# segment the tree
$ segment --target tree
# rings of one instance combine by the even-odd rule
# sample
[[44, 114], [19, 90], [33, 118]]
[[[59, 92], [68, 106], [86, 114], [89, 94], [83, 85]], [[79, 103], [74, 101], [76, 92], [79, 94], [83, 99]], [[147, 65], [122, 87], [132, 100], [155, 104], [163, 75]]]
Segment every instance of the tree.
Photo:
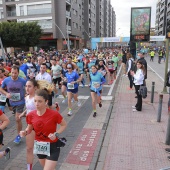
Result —
[[42, 32], [41, 27], [36, 23], [38, 22], [26, 22], [28, 23], [20, 22], [21, 23], [13, 22], [3, 22], [1, 23], [0, 24], [0, 36], [2, 40], [4, 47], [29, 47], [37, 45], [42, 34]]

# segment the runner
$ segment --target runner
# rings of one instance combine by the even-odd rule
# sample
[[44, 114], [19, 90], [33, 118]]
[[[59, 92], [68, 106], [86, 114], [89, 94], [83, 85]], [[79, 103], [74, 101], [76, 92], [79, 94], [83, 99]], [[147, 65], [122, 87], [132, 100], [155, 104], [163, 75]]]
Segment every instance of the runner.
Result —
[[[38, 86], [37, 81], [33, 79], [29, 80], [28, 80], [26, 84], [26, 93], [29, 94], [25, 97], [26, 105], [26, 109], [19, 117], [20, 119], [30, 112], [31, 111], [36, 110], [36, 108], [34, 102], [35, 91], [37, 90]], [[27, 170], [32, 170], [33, 160], [34, 159], [33, 152], [34, 142], [35, 134], [34, 129], [30, 134], [26, 136], [26, 140], [27, 156]]]
[[97, 114], [96, 109], [96, 103], [98, 103], [100, 108], [101, 106], [102, 108], [101, 97], [100, 95], [102, 91], [102, 86], [106, 81], [104, 77], [101, 73], [97, 71], [97, 65], [96, 67], [95, 65], [91, 67], [92, 72], [90, 74], [90, 80], [91, 78], [90, 86], [92, 101], [93, 113], [94, 111], [93, 116], [94, 117], [96, 117]]
[[[26, 83], [26, 81], [18, 76], [19, 76], [19, 68], [17, 66], [13, 66], [11, 72], [11, 76], [4, 79], [4, 80], [1, 87], [0, 88], [0, 92], [6, 96], [8, 99], [9, 97], [10, 107], [11, 105], [15, 114], [16, 124], [16, 126], [18, 134], [15, 139], [14, 142], [14, 143], [19, 144], [21, 140], [19, 133], [22, 129], [22, 123], [20, 119], [19, 120], [19, 115], [23, 112], [25, 104], [25, 92], [24, 87]], [[4, 89], [5, 87], [7, 90], [6, 92]]]
[[[44, 80], [49, 82], [47, 83], [50, 83], [51, 85], [52, 81], [51, 76], [50, 74], [46, 72], [47, 68], [46, 64], [44, 63], [42, 63], [40, 67], [40, 71], [38, 75], [36, 76], [35, 80]], [[49, 94], [49, 97], [48, 104], [51, 109], [55, 108], [54, 107], [52, 103], [52, 94]]]
[[[2, 121], [2, 124], [0, 126], [0, 149], [2, 147], [3, 143], [3, 131], [7, 126], [10, 122], [8, 118], [4, 113], [3, 115], [3, 113], [0, 109], [0, 121]], [[11, 148], [7, 147], [5, 150], [0, 152], [0, 157], [1, 159], [4, 155], [6, 158], [10, 158], [10, 154]]]
[[61, 88], [61, 92], [64, 98], [62, 102], [63, 103], [67, 102], [66, 101], [66, 93], [67, 85], [66, 78], [66, 74], [68, 71], [66, 67], [66, 63], [63, 63], [62, 66], [62, 72], [60, 73], [62, 73], [61, 77], [62, 79], [61, 84], [62, 84]]
[[69, 109], [68, 116], [71, 116], [72, 114], [72, 106], [71, 102], [72, 96], [73, 95], [75, 101], [77, 101], [77, 104], [79, 108], [81, 105], [80, 101], [78, 101], [78, 84], [81, 80], [80, 81], [79, 76], [76, 71], [73, 71], [74, 67], [72, 64], [67, 64], [67, 68], [68, 72], [64, 75], [66, 75], [67, 83], [67, 91], [68, 101], [68, 105]]
[[79, 62], [77, 62], [78, 70], [79, 75], [81, 80], [82, 86], [82, 88], [85, 87], [85, 80], [83, 76], [84, 76], [84, 71], [85, 65], [81, 58], [79, 56], [77, 61]]
[[61, 80], [61, 71], [62, 69], [60, 65], [56, 63], [56, 59], [52, 59], [52, 69], [51, 67], [53, 81], [55, 89], [56, 95], [58, 96], [57, 94], [56, 83], [60, 89], [61, 87], [61, 82], [60, 84]]
[[[58, 140], [58, 136], [65, 130], [67, 125], [64, 119], [57, 111], [53, 110], [47, 108], [48, 104], [48, 93], [44, 90], [37, 90], [34, 97], [35, 101], [36, 110], [30, 112], [27, 116], [27, 121], [28, 125], [25, 131], [21, 131], [20, 134], [23, 137], [29, 134], [30, 134], [34, 127], [35, 134], [34, 149], [34, 154], [38, 155], [39, 161], [44, 170], [54, 170], [56, 167], [58, 159], [60, 152], [60, 140]], [[60, 124], [60, 128], [56, 131], [57, 125], [58, 124]]]
[[[5, 109], [6, 101], [7, 99], [5, 95], [1, 94], [0, 95], [0, 111], [1, 109], [3, 113], [5, 113]], [[7, 77], [4, 75], [5, 71], [5, 70], [1, 68], [0, 69], [0, 85], [1, 87], [3, 80]]]
[[108, 85], [112, 84], [114, 80], [113, 73], [114, 75], [114, 63], [111, 59], [111, 57], [108, 57], [107, 62], [107, 67], [110, 74], [108, 74]]

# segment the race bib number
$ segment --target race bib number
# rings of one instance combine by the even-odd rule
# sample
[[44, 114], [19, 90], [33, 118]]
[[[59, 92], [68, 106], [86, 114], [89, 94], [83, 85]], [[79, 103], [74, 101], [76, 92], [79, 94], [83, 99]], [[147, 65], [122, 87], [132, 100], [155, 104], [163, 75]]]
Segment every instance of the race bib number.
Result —
[[50, 156], [50, 142], [39, 142], [35, 140], [34, 143], [34, 149], [33, 153], [36, 154], [40, 154]]
[[100, 87], [100, 83], [98, 82], [92, 82], [92, 87], [96, 89]]
[[68, 83], [67, 84], [67, 88], [70, 89], [74, 89], [74, 84]]
[[0, 95], [0, 102], [6, 102], [6, 98], [7, 99], [5, 95], [1, 94]]
[[11, 97], [10, 100], [15, 101], [20, 101], [21, 100], [20, 93], [10, 93]]

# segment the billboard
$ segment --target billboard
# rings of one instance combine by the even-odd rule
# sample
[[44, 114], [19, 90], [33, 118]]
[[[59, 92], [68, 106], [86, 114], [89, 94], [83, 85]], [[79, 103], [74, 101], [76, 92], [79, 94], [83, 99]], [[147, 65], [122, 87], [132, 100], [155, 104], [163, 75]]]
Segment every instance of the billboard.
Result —
[[134, 7], [136, 8], [131, 8], [131, 20], [130, 37], [130, 41], [149, 41], [150, 39], [150, 30], [151, 14], [151, 7]]

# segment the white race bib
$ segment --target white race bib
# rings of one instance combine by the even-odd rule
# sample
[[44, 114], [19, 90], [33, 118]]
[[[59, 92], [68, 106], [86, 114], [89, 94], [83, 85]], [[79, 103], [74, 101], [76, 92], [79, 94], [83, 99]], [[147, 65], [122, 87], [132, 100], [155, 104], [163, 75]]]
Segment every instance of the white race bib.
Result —
[[36, 154], [40, 154], [50, 156], [50, 142], [39, 142], [35, 140], [34, 141], [34, 149], [33, 153]]
[[108, 69], [113, 69], [113, 66], [112, 65], [108, 65]]
[[5, 95], [1, 94], [0, 95], [0, 102], [6, 102], [6, 98], [7, 99]]
[[11, 97], [10, 100], [15, 101], [20, 101], [21, 100], [20, 93], [10, 93]]
[[100, 87], [100, 83], [98, 82], [92, 82], [92, 87], [96, 89], [98, 89]]
[[68, 83], [67, 84], [67, 88], [70, 89], [74, 89], [74, 84]]

